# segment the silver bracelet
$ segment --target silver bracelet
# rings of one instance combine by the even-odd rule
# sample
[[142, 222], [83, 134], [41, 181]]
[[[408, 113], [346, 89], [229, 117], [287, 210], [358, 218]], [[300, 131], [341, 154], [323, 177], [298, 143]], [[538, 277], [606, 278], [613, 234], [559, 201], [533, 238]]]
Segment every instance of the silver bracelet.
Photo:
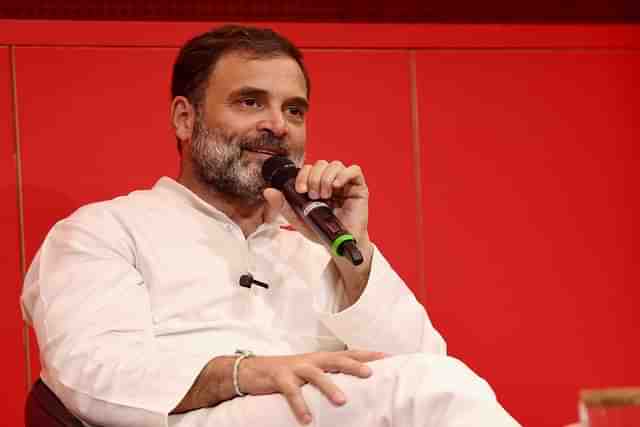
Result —
[[236, 396], [241, 397], [247, 394], [240, 392], [239, 381], [239, 367], [240, 363], [243, 359], [255, 356], [254, 353], [248, 350], [239, 350], [234, 353], [239, 356], [235, 359], [233, 367], [233, 384]]

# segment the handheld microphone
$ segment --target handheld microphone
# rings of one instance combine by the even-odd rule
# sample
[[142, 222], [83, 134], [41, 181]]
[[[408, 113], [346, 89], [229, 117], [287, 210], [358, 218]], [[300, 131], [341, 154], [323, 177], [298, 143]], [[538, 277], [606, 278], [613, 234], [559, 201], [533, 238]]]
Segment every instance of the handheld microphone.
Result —
[[266, 182], [271, 186], [281, 191], [297, 215], [325, 242], [329, 245], [333, 254], [339, 256], [344, 256], [357, 266], [363, 262], [363, 257], [352, 234], [347, 231], [333, 213], [331, 208], [323, 201], [310, 199], [307, 195], [298, 193], [295, 189], [295, 180], [299, 170], [291, 160], [282, 156], [272, 156], [265, 161], [262, 167], [262, 174]]

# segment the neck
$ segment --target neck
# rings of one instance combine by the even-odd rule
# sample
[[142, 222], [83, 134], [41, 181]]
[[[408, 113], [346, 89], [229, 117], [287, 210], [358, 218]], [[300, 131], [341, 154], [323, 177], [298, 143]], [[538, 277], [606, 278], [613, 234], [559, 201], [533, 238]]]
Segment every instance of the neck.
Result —
[[191, 173], [185, 173], [184, 168], [176, 180], [209, 204], [222, 212], [241, 228], [245, 237], [251, 235], [263, 222], [264, 203], [248, 203], [242, 199], [217, 192], [199, 180]]

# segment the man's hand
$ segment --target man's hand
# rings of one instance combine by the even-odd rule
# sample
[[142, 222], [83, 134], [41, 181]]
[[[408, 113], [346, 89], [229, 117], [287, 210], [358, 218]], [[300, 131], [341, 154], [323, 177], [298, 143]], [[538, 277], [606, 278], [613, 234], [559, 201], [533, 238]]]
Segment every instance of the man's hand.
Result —
[[308, 424], [311, 420], [311, 413], [302, 396], [301, 386], [308, 383], [316, 387], [335, 405], [342, 405], [347, 401], [347, 397], [333, 382], [327, 373], [342, 373], [362, 378], [367, 378], [372, 374], [371, 369], [364, 363], [384, 358], [384, 353], [364, 351], [342, 351], [340, 352], [320, 352], [289, 356], [258, 356], [244, 359], [240, 364], [239, 375], [240, 388], [243, 393], [255, 395], [276, 393], [280, 393], [284, 395], [296, 417], [301, 423]]
[[[321, 160], [312, 165], [304, 165], [296, 177], [295, 188], [299, 193], [307, 193], [309, 198], [330, 200], [335, 214], [345, 227], [353, 235], [364, 258], [364, 262], [355, 269], [347, 260], [340, 257], [333, 259], [343, 279], [345, 286], [345, 300], [343, 304], [343, 308], [350, 306], [359, 298], [365, 288], [370, 272], [373, 247], [370, 241], [367, 228], [368, 224], [368, 208], [369, 192], [361, 168], [356, 165], [347, 167], [340, 161], [329, 162]], [[309, 239], [318, 242], [316, 235], [295, 213], [286, 201], [282, 193], [274, 188], [268, 188], [263, 191], [267, 203], [264, 215], [265, 223], [273, 220], [281, 213], [289, 223]]]
[[[362, 171], [358, 165], [347, 167], [340, 161], [329, 162], [321, 160], [312, 165], [304, 165], [296, 177], [295, 190], [300, 193], [306, 193], [311, 200], [319, 199], [330, 200], [333, 205], [335, 215], [352, 234], [359, 243], [369, 244], [367, 231], [368, 219], [368, 201], [369, 195]], [[297, 216], [286, 202], [281, 192], [273, 188], [268, 188], [263, 192], [267, 203], [265, 214], [265, 221], [273, 220], [280, 213], [298, 230], [311, 240], [318, 241], [316, 235]]]

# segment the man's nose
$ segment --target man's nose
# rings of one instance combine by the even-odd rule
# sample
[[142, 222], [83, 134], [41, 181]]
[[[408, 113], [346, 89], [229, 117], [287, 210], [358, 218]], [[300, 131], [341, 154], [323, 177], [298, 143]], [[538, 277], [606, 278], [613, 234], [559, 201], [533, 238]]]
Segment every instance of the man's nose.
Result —
[[278, 138], [282, 138], [287, 135], [288, 131], [288, 125], [282, 112], [278, 111], [271, 111], [269, 115], [258, 122], [257, 127], [258, 131], [265, 131], [269, 132]]

